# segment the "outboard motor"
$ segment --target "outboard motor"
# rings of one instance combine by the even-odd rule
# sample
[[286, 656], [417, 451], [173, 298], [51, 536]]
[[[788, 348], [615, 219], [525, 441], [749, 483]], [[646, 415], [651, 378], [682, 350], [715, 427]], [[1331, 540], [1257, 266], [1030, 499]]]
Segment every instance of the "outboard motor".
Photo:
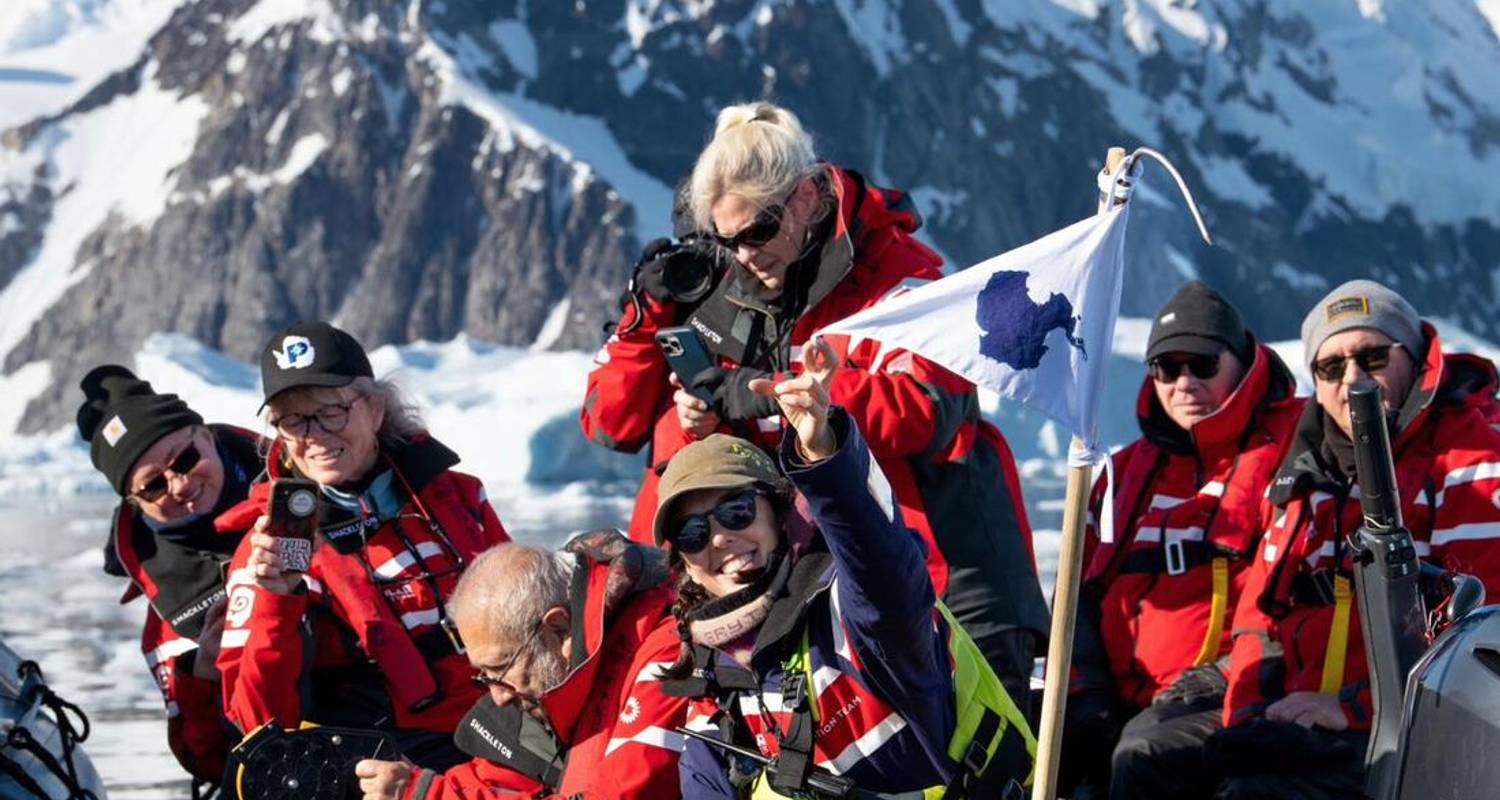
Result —
[[1418, 562], [1409, 533], [1402, 526], [1388, 433], [1376, 384], [1363, 382], [1349, 389], [1349, 402], [1364, 523], [1354, 537], [1356, 558], [1355, 577], [1370, 669], [1375, 716], [1367, 758], [1366, 794], [1374, 800], [1465, 800], [1495, 797], [1500, 783], [1500, 661], [1500, 605], [1477, 609], [1485, 600], [1484, 584], [1472, 576], [1451, 573]]
[[1420, 564], [1410, 532], [1403, 525], [1387, 420], [1380, 400], [1380, 387], [1372, 381], [1361, 381], [1348, 389], [1348, 402], [1363, 523], [1352, 539], [1355, 584], [1370, 671], [1371, 689], [1375, 715], [1367, 755], [1367, 793], [1376, 798], [1392, 797], [1387, 790], [1393, 782], [1401, 729], [1402, 700], [1407, 677], [1427, 647], [1426, 609], [1421, 590]]
[[1388, 794], [1374, 796], [1379, 800], [1494, 798], [1500, 780], [1500, 706], [1500, 606], [1491, 605], [1470, 613], [1442, 635], [1414, 669], [1408, 688], [1398, 760]]

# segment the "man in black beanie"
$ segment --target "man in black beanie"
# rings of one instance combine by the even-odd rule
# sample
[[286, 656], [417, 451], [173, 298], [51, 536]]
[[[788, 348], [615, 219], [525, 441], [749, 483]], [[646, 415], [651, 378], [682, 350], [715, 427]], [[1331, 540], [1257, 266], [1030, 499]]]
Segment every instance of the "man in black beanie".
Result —
[[[1229, 621], [1260, 535], [1259, 502], [1277, 467], [1301, 408], [1290, 371], [1270, 349], [1257, 343], [1234, 306], [1207, 285], [1196, 281], [1185, 284], [1155, 316], [1146, 351], [1147, 370], [1135, 405], [1142, 436], [1114, 455], [1114, 538], [1102, 541], [1093, 527], [1087, 543], [1063, 756], [1064, 775], [1114, 799], [1207, 796], [1217, 777], [1201, 768], [1204, 742], [1218, 728], [1225, 678], [1216, 664], [1228, 654]], [[1091, 519], [1100, 519], [1105, 494], [1097, 485], [1091, 501]]]
[[224, 611], [223, 568], [241, 537], [217, 532], [213, 517], [247, 497], [251, 482], [262, 471], [256, 434], [242, 429], [204, 423], [203, 418], [175, 394], [159, 394], [125, 367], [111, 364], [94, 368], [80, 382], [85, 398], [75, 417], [81, 437], [90, 442], [92, 463], [123, 499], [114, 516], [112, 533], [106, 546], [106, 572], [131, 579], [121, 603], [144, 594], [149, 603], [142, 639], [144, 657], [166, 700], [170, 746], [181, 764], [198, 782], [218, 783], [230, 745], [214, 665]]

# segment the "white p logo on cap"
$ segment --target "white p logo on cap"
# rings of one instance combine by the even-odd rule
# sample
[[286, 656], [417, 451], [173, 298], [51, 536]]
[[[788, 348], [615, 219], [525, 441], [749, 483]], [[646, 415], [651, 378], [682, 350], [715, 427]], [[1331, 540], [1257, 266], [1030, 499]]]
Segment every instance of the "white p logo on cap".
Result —
[[315, 349], [307, 338], [302, 336], [285, 336], [282, 343], [282, 350], [273, 352], [279, 369], [300, 369], [310, 366], [315, 360]]

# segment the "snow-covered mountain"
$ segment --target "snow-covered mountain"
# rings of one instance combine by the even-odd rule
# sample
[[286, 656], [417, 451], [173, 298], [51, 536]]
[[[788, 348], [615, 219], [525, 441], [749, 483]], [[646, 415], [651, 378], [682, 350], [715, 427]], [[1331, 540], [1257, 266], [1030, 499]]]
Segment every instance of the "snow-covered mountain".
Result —
[[1107, 144], [1151, 144], [1175, 157], [1205, 207], [1219, 247], [1202, 248], [1163, 181], [1147, 192], [1132, 234], [1126, 313], [1147, 314], [1187, 275], [1207, 276], [1242, 305], [1267, 339], [1293, 336], [1302, 311], [1322, 290], [1352, 275], [1374, 276], [1407, 293], [1423, 311], [1495, 339], [1500, 268], [1500, 44], [1500, 0], [1325, 0], [1118, 0], [404, 0], [11, 0], [0, 24], [0, 121], [16, 125], [0, 136], [0, 370], [31, 392], [20, 430], [51, 430], [68, 419], [76, 376], [101, 359], [130, 359], [152, 333], [174, 332], [247, 360], [271, 329], [300, 318], [334, 318], [372, 345], [458, 337], [521, 347], [594, 348], [640, 242], [666, 230], [671, 186], [690, 166], [720, 105], [770, 96], [801, 113], [826, 156], [865, 171], [874, 181], [911, 189], [928, 221], [925, 236], [957, 266], [975, 262], [1090, 213], [1092, 172]]

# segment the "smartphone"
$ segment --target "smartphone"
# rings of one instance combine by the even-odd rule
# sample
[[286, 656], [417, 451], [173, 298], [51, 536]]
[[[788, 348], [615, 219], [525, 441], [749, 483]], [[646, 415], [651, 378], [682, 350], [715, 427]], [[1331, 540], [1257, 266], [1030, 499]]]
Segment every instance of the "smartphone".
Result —
[[713, 401], [713, 393], [706, 389], [692, 389], [689, 382], [698, 374], [716, 363], [697, 331], [687, 326], [676, 326], [661, 329], [655, 335], [655, 341], [664, 354], [669, 365], [689, 393], [709, 403]]
[[273, 481], [269, 505], [270, 534], [276, 539], [277, 549], [282, 561], [282, 572], [306, 573], [310, 566], [317, 522], [318, 486], [314, 481], [294, 478], [280, 478]]

